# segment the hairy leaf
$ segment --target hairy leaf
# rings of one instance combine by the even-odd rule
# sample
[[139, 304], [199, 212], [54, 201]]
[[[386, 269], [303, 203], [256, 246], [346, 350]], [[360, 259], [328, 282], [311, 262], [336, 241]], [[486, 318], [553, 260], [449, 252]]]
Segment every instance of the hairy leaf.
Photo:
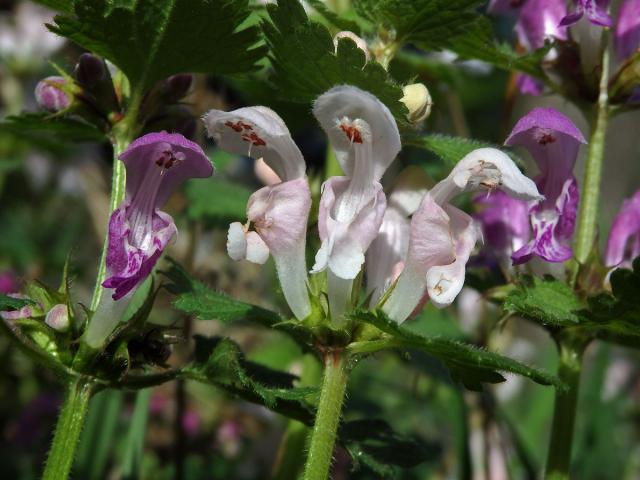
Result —
[[386, 348], [402, 348], [416, 349], [440, 360], [447, 366], [454, 379], [461, 381], [468, 388], [476, 390], [480, 388], [482, 383], [497, 383], [505, 380], [500, 372], [507, 372], [517, 374], [528, 378], [542, 385], [553, 385], [560, 386], [561, 382], [554, 376], [540, 370], [499, 354], [480, 349], [475, 346], [452, 340], [438, 337], [427, 337], [419, 335], [401, 327], [390, 319], [382, 311], [358, 311], [352, 317], [356, 320], [366, 322], [376, 327], [388, 335], [385, 339], [376, 341], [360, 342], [351, 346], [352, 351], [365, 353]]
[[73, 15], [66, 14], [57, 16], [54, 24], [49, 27], [53, 32], [66, 37], [94, 53], [104, 57], [116, 64], [126, 75], [135, 88], [143, 90], [160, 80], [176, 73], [208, 73], [227, 74], [249, 71], [263, 54], [264, 50], [256, 45], [259, 40], [259, 30], [256, 26], [241, 27], [250, 13], [247, 0], [121, 0], [114, 2], [103, 0], [75, 0]]
[[259, 364], [246, 360], [237, 344], [226, 338], [208, 338], [200, 336], [195, 336], [196, 344], [196, 355], [195, 362], [183, 370], [183, 375], [195, 380], [212, 384], [244, 399], [262, 404], [275, 411], [299, 420], [307, 424], [313, 420], [313, 409], [307, 401], [308, 396], [315, 395], [315, 388], [293, 388], [295, 377], [285, 372], [276, 371]]
[[163, 273], [173, 282], [166, 287], [177, 296], [173, 303], [177, 309], [203, 320], [217, 319], [223, 322], [232, 322], [245, 320], [253, 322], [269, 328], [273, 328], [289, 335], [305, 350], [309, 348], [311, 333], [297, 323], [288, 322], [276, 312], [231, 298], [222, 293], [210, 289], [200, 282], [192, 279], [188, 275], [177, 263], [173, 262], [171, 268]]
[[579, 311], [583, 309], [584, 305], [575, 295], [572, 289], [563, 282], [549, 276], [542, 279], [537, 277], [525, 276], [515, 289], [508, 294], [503, 305], [506, 310], [548, 326], [559, 327], [575, 326], [580, 323]]
[[403, 95], [401, 87], [392, 80], [382, 66], [376, 62], [365, 62], [364, 53], [356, 47], [353, 41], [346, 39], [340, 41], [336, 53], [331, 35], [323, 25], [309, 20], [303, 8], [297, 0], [280, 0], [277, 5], [268, 5], [271, 22], [264, 22], [263, 27], [271, 53], [271, 60], [275, 71], [274, 82], [284, 98], [294, 102], [309, 103], [333, 86], [344, 84], [354, 85], [375, 95], [390, 109], [400, 127], [407, 127], [408, 123], [406, 119], [407, 109], [399, 100]]

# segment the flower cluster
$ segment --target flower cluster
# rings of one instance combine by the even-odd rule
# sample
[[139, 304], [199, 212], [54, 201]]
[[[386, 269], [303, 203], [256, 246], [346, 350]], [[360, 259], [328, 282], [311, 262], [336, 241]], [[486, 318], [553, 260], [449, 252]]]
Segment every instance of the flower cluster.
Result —
[[[471, 217], [449, 203], [458, 194], [483, 188], [491, 191], [499, 189], [522, 201], [542, 200], [534, 182], [523, 175], [507, 155], [496, 149], [487, 148], [475, 150], [462, 159], [448, 176], [428, 191], [419, 176], [410, 171], [401, 175], [388, 199], [379, 181], [401, 150], [400, 135], [394, 119], [387, 107], [371, 94], [352, 86], [336, 86], [314, 101], [313, 113], [328, 136], [344, 175], [327, 179], [322, 187], [318, 216], [318, 232], [321, 244], [309, 273], [313, 275], [326, 274], [326, 291], [331, 321], [340, 326], [351, 305], [352, 291], [361, 274], [366, 272], [365, 288], [371, 296], [371, 307], [381, 307], [394, 320], [402, 322], [428, 298], [438, 307], [449, 306], [463, 286], [466, 263], [480, 235]], [[308, 289], [308, 272], [305, 260], [305, 245], [311, 202], [304, 161], [286, 126], [276, 113], [264, 107], [250, 107], [228, 112], [212, 110], [203, 117], [208, 132], [223, 150], [264, 160], [282, 181], [260, 189], [251, 196], [247, 209], [247, 224], [233, 223], [229, 228], [227, 249], [232, 259], [262, 263], [273, 256], [284, 295], [295, 316], [302, 320], [312, 312]]]

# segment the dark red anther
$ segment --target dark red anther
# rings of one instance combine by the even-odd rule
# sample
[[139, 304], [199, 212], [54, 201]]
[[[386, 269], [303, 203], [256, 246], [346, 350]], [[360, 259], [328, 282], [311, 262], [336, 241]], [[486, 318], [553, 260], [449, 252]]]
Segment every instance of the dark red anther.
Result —
[[538, 141], [539, 144], [543, 145], [543, 146], [548, 144], [553, 143], [557, 140], [556, 139], [552, 134], [543, 134]]
[[340, 124], [341, 129], [352, 142], [357, 143], [363, 143], [363, 142], [360, 130], [356, 126], [350, 125]]
[[237, 132], [242, 132], [243, 128], [239, 124], [242, 122], [238, 122], [237, 125], [230, 121], [226, 121], [228, 122], [225, 122], [225, 125]]

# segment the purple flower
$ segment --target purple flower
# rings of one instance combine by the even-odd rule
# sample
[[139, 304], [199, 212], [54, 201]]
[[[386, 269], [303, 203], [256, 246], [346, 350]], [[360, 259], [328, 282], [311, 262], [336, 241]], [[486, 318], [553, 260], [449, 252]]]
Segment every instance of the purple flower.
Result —
[[567, 12], [565, 2], [561, 0], [528, 0], [522, 8], [516, 26], [516, 33], [521, 44], [529, 51], [543, 47], [546, 39], [554, 39], [567, 40], [567, 30], [560, 25], [561, 21]]
[[[576, 9], [572, 12], [564, 17], [560, 23], [561, 26], [569, 26], [578, 22], [586, 12], [587, 19], [594, 25], [605, 27], [612, 27], [612, 21], [607, 11], [609, 0], [576, 0]], [[561, 4], [565, 2], [557, 2]]]
[[529, 241], [529, 229], [528, 206], [527, 202], [513, 198], [498, 189], [487, 194], [481, 193], [474, 197], [474, 203], [481, 208], [473, 217], [479, 221], [482, 227], [484, 241], [492, 253], [496, 254], [500, 258], [509, 257]]
[[[33, 311], [31, 305], [27, 305], [17, 310], [9, 311], [0, 311], [0, 317], [5, 320], [15, 320], [32, 317]], [[29, 299], [27, 296], [19, 293], [9, 293], [7, 296], [18, 299]]]
[[36, 100], [39, 106], [47, 111], [56, 112], [64, 110], [69, 107], [71, 101], [68, 95], [65, 91], [65, 86], [67, 85], [67, 81], [64, 77], [58, 76], [50, 76], [38, 82], [35, 89], [35, 94]]
[[172, 217], [158, 209], [166, 202], [173, 191], [186, 179], [207, 177], [213, 174], [213, 166], [199, 146], [180, 135], [162, 132], [148, 134], [135, 140], [119, 157], [124, 163], [127, 171], [126, 193], [124, 202], [113, 212], [109, 225], [109, 239], [106, 263], [108, 275], [102, 286], [114, 289], [112, 298], [117, 301], [126, 295], [148, 276], [165, 248], [177, 232]]
[[573, 172], [580, 143], [586, 143], [581, 133], [569, 119], [552, 108], [536, 108], [520, 119], [505, 142], [506, 145], [517, 145], [525, 147], [533, 157], [542, 173], [535, 179], [539, 189], [545, 198], [530, 209], [532, 232], [533, 239], [513, 254], [512, 258], [515, 264], [520, 264], [529, 260], [534, 254], [550, 262], [561, 262], [569, 259], [573, 252], [568, 244], [574, 230], [578, 203], [578, 188]]
[[614, 41], [617, 54], [620, 59], [625, 59], [631, 56], [640, 46], [640, 0], [624, 0], [620, 7], [615, 31]]
[[605, 264], [610, 267], [630, 267], [633, 259], [640, 255], [640, 189], [629, 199], [625, 200], [619, 212], [615, 218], [610, 231], [605, 252]]

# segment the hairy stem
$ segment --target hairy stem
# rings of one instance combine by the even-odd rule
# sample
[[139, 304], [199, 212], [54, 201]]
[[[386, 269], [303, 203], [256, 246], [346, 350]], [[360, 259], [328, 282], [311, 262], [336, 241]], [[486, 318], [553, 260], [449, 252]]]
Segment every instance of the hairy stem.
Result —
[[309, 449], [303, 480], [327, 480], [331, 466], [335, 441], [348, 379], [348, 374], [346, 366], [346, 358], [343, 352], [328, 352], [325, 358], [325, 365], [323, 382], [315, 421], [310, 440]]
[[83, 377], [76, 377], [68, 384], [66, 397], [62, 405], [54, 435], [53, 441], [48, 456], [42, 478], [46, 480], [64, 480], [68, 478], [75, 455], [77, 445], [83, 425], [92, 391], [92, 383]]
[[591, 130], [588, 155], [582, 188], [582, 197], [579, 210], [575, 253], [575, 257], [579, 264], [584, 264], [589, 256], [595, 239], [599, 205], [601, 177], [605, 146], [605, 140], [610, 110], [609, 106], [608, 85], [610, 58], [609, 51], [605, 48], [602, 59], [602, 69], [599, 87], [599, 94]]
[[559, 357], [558, 378], [568, 386], [566, 390], [556, 389], [554, 413], [546, 467], [546, 473], [545, 478], [549, 480], [569, 480], [569, 475], [574, 428], [582, 365], [582, 356], [586, 346], [586, 342], [568, 337], [558, 339]]

